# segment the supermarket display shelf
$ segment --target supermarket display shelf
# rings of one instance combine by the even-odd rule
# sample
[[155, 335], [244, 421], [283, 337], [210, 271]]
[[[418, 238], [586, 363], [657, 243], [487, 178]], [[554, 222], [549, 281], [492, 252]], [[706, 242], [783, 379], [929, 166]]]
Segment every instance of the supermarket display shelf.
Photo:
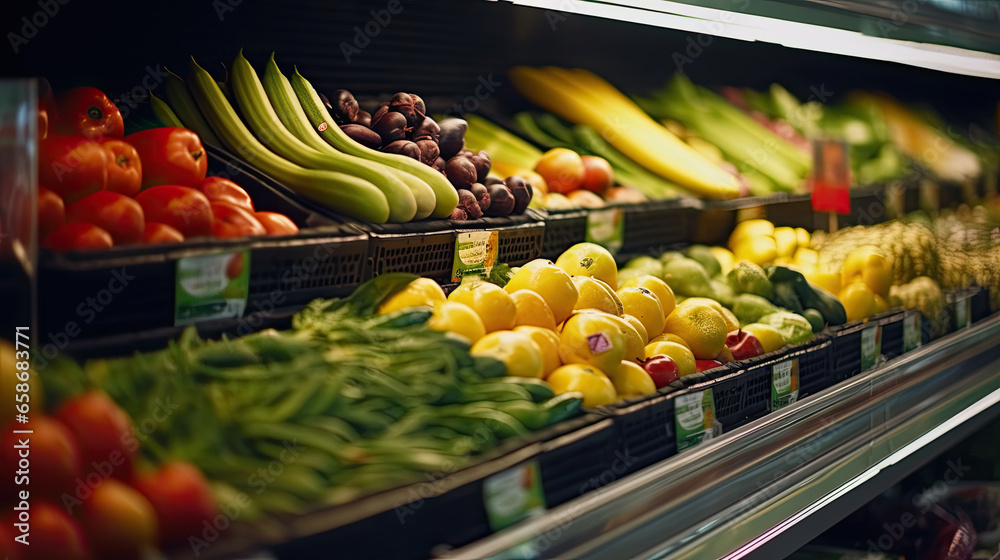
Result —
[[519, 558], [524, 557], [633, 558], [781, 558], [914, 469], [1000, 412], [1000, 317], [994, 316], [975, 326], [947, 336], [712, 441], [687, 451], [482, 541], [444, 554], [443, 558]]
[[[918, 26], [917, 19], [932, 11], [918, 7], [913, 10], [895, 7], [898, 13], [862, 14], [834, 10], [820, 2], [802, 2], [796, 3], [762, 0], [751, 3], [740, 0], [700, 0], [677, 1], [655, 0], [616, 0], [602, 1], [578, 0], [506, 0], [517, 5], [679, 30], [702, 36], [715, 36], [754, 42], [766, 42], [798, 49], [892, 62], [958, 74], [996, 79], [1000, 77], [1000, 39], [994, 32], [974, 33], [941, 27], [941, 21], [928, 20], [928, 25]], [[899, 21], [910, 24], [905, 28]]]

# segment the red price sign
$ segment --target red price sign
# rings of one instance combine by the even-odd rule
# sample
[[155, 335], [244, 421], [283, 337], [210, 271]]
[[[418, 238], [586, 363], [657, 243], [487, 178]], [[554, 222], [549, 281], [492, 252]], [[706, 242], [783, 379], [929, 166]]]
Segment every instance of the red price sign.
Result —
[[846, 144], [842, 141], [825, 140], [813, 140], [812, 144], [813, 152], [813, 174], [810, 181], [812, 186], [812, 208], [818, 212], [832, 212], [840, 214], [850, 214], [850, 198], [849, 191], [851, 183], [851, 175], [849, 161], [849, 155]]

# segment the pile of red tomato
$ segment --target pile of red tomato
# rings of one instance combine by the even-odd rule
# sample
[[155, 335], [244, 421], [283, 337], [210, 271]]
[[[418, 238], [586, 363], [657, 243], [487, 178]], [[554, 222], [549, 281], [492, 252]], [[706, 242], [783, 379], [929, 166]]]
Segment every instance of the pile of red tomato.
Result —
[[[183, 461], [169, 461], [150, 471], [137, 466], [140, 443], [148, 437], [103, 391], [91, 390], [61, 402], [51, 415], [33, 414], [28, 424], [8, 425], [12, 418], [4, 417], [0, 465], [16, 479], [0, 488], [0, 501], [4, 506], [4, 523], [0, 524], [0, 556], [16, 560], [88, 560], [102, 558], [122, 560], [138, 559], [148, 550], [186, 545], [188, 537], [200, 535], [205, 523], [211, 523], [219, 510], [206, 477], [195, 467]], [[28, 547], [17, 543], [16, 538], [28, 540]], [[13, 432], [30, 429], [31, 434]]]
[[207, 155], [198, 136], [190, 130], [174, 127], [155, 128], [124, 136], [124, 125], [120, 112], [104, 93], [95, 88], [81, 87], [62, 93], [42, 102], [39, 121], [40, 139], [38, 158], [38, 214], [39, 236], [46, 248], [58, 251], [104, 250], [120, 246], [177, 243], [196, 237], [231, 238], [266, 235], [295, 235], [299, 230], [292, 220], [280, 213], [255, 211], [252, 200], [245, 190], [228, 179], [207, 176]]

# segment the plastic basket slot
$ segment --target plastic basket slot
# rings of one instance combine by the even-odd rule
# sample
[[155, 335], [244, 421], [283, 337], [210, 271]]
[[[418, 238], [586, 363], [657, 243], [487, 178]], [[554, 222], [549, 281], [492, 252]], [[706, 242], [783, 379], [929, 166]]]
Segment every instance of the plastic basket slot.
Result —
[[538, 257], [541, 253], [544, 230], [543, 226], [533, 228], [522, 228], [510, 230], [501, 230], [498, 236], [498, 261], [514, 265], [523, 264]]
[[338, 287], [351, 287], [360, 283], [363, 278], [362, 270], [365, 256], [363, 249], [352, 253], [336, 254], [320, 259], [314, 258], [312, 246], [301, 255], [286, 257], [277, 257], [251, 258], [250, 292], [251, 296], [266, 295], [274, 290], [291, 291]]
[[829, 361], [829, 350], [831, 345], [828, 341], [798, 355], [799, 363], [799, 376], [800, 394], [811, 394], [826, 388], [832, 384], [831, 373], [831, 365]]
[[888, 358], [899, 356], [903, 350], [903, 321], [901, 319], [885, 322], [882, 327], [882, 353]]
[[614, 423], [620, 445], [622, 446], [624, 455], [630, 459], [629, 472], [633, 472], [676, 453], [676, 444], [674, 432], [673, 399], [655, 399], [643, 407], [620, 413], [614, 417]]
[[743, 376], [737, 375], [729, 379], [718, 381], [712, 387], [717, 419], [723, 426], [724, 431], [745, 423], [744, 404], [744, 396], [746, 391]]
[[406, 246], [394, 246], [378, 245], [375, 251], [375, 274], [391, 272], [409, 272], [420, 275], [439, 273], [450, 270], [450, 266], [452, 262], [454, 247], [453, 241], [449, 239], [439, 242], [431, 242], [419, 247]]
[[586, 235], [587, 220], [585, 216], [578, 216], [556, 217], [550, 216], [545, 222], [542, 246], [542, 256], [553, 260], [572, 245], [585, 241]]
[[835, 380], [841, 380], [849, 378], [860, 373], [861, 365], [861, 354], [860, 350], [861, 338], [861, 331], [858, 330], [851, 333], [839, 336], [834, 339], [831, 361], [831, 365], [835, 376]]
[[753, 420], [762, 416], [766, 413], [771, 396], [772, 374], [773, 361], [750, 369], [743, 373], [745, 388], [745, 394], [744, 411], [747, 415], [749, 420]]

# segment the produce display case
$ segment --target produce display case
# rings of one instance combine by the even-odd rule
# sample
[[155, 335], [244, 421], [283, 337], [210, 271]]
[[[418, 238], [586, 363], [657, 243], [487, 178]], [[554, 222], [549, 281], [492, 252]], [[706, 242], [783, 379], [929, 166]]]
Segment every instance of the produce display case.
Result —
[[[169, 558], [315, 558], [333, 551], [350, 558], [782, 558], [954, 441], [1000, 416], [1000, 318], [993, 314], [990, 287], [947, 292], [941, 316], [923, 319], [915, 310], [896, 309], [841, 326], [820, 328], [812, 341], [684, 377], [649, 395], [598, 407], [493, 448], [462, 466], [334, 506], [316, 504], [310, 511], [236, 522], [204, 551], [179, 547], [165, 552]], [[65, 84], [101, 81], [109, 91], [127, 91], [135, 77], [122, 73], [158, 61], [179, 67], [188, 55], [228, 61], [238, 43], [257, 61], [273, 50], [298, 63], [322, 92], [348, 86], [367, 101], [401, 89], [426, 93], [429, 114], [503, 113], [527, 108], [505, 73], [512, 64], [585, 67], [607, 77], [629, 95], [647, 93], [676, 69], [707, 86], [787, 84], [800, 99], [833, 105], [847, 98], [849, 89], [885, 89], [909, 102], [930, 104], [952, 122], [974, 123], [983, 104], [996, 103], [994, 86], [1000, 75], [1000, 38], [992, 24], [949, 15], [941, 2], [922, 7], [889, 33], [872, 31], [892, 18], [887, 7], [863, 2], [770, 1], [741, 6], [721, 1], [661, 2], [514, 0], [483, 2], [438, 0], [419, 6], [347, 0], [332, 7], [312, 0], [293, 0], [283, 6], [233, 4], [187, 22], [176, 6], [152, 5], [143, 41], [151, 50], [129, 49], [115, 71], [85, 66], [76, 52], [57, 62], [39, 49], [64, 32], [67, 41], [81, 36], [61, 17], [17, 60], [14, 72], [59, 74]], [[248, 255], [246, 309], [232, 317], [195, 322], [202, 338], [235, 337], [270, 327], [290, 329], [292, 313], [315, 299], [348, 296], [366, 280], [396, 272], [413, 273], [453, 289], [458, 239], [471, 232], [496, 232], [496, 262], [518, 267], [540, 257], [554, 261], [570, 246], [593, 239], [594, 217], [612, 215], [621, 222], [621, 235], [611, 240], [615, 256], [653, 255], [692, 244], [724, 245], [737, 222], [755, 218], [810, 231], [879, 224], [921, 210], [929, 213], [987, 200], [996, 189], [995, 169], [964, 183], [940, 180], [920, 168], [886, 183], [853, 186], [848, 214], [815, 213], [811, 195], [785, 193], [720, 201], [681, 198], [586, 209], [530, 209], [522, 216], [393, 224], [359, 224], [310, 201], [222, 149], [210, 147], [210, 173], [225, 173], [249, 192], [258, 208], [286, 213], [302, 230], [295, 237], [219, 240], [65, 255], [42, 249], [37, 261], [38, 341], [68, 342], [70, 356], [83, 360], [159, 349], [183, 330], [175, 301], [178, 261], [207, 255]], [[699, 437], [681, 442], [680, 415], [691, 411], [690, 399], [712, 391], [710, 424]], [[501, 513], [515, 485], [540, 502], [525, 516], [506, 517]], [[171, 39], [181, 25], [198, 39], [180, 53]], [[618, 54], [660, 51], [666, 63], [650, 69], [647, 58]], [[776, 398], [779, 374], [791, 379], [791, 398]], [[103, 307], [92, 314], [80, 305], [92, 297]], [[130, 283], [119, 294], [108, 286], [125, 278]], [[129, 24], [125, 13], [114, 13], [109, 23]], [[965, 91], [964, 103], [954, 102], [954, 91]]]

